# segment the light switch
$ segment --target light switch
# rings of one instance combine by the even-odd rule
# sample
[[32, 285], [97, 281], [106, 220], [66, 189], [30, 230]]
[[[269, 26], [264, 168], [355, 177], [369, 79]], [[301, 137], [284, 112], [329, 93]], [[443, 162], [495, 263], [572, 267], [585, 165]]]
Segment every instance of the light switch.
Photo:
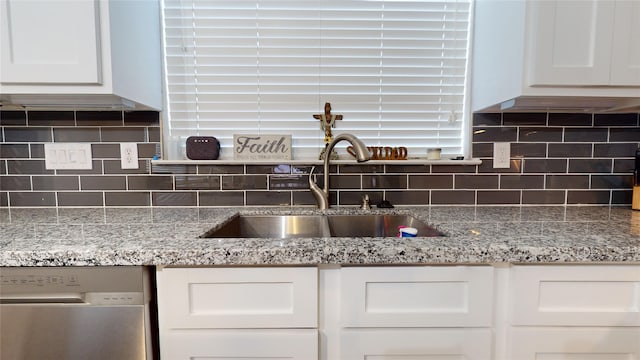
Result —
[[45, 156], [45, 168], [51, 170], [63, 169], [76, 170], [88, 170], [92, 169], [92, 160], [91, 143], [49, 143], [44, 144]]

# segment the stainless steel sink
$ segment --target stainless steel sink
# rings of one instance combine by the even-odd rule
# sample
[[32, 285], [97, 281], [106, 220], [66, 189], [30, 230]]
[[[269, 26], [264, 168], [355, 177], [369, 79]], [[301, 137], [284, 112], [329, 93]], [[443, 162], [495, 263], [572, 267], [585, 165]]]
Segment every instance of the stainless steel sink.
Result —
[[415, 227], [418, 231], [418, 236], [424, 237], [441, 236], [446, 236], [434, 228], [411, 216], [405, 215], [394, 215], [368, 214], [366, 215], [242, 215], [237, 216], [219, 228], [206, 233], [201, 237], [214, 238], [288, 238], [311, 237], [396, 237], [400, 226]]
[[226, 238], [285, 238], [308, 237], [326, 237], [330, 236], [326, 218], [322, 216], [277, 216], [261, 215], [255, 216], [251, 215], [241, 215], [234, 218], [217, 230], [208, 232], [201, 237]]
[[444, 234], [423, 222], [411, 216], [405, 215], [332, 215], [327, 217], [331, 234], [334, 237], [396, 237], [398, 233], [398, 226], [415, 227], [418, 231], [417, 236], [425, 237], [440, 236], [444, 236]]

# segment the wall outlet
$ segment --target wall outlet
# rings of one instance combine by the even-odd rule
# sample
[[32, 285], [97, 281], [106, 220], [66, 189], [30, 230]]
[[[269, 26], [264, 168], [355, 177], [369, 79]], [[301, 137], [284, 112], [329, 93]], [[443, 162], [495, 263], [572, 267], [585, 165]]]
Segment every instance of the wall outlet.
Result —
[[510, 168], [510, 143], [506, 142], [495, 142], [493, 149], [493, 168]]
[[121, 165], [121, 169], [139, 169], [138, 160], [138, 154], [137, 143], [120, 143]]
[[44, 143], [45, 157], [45, 168], [51, 170], [63, 169], [74, 170], [88, 170], [92, 169], [92, 159], [91, 144], [87, 143]]

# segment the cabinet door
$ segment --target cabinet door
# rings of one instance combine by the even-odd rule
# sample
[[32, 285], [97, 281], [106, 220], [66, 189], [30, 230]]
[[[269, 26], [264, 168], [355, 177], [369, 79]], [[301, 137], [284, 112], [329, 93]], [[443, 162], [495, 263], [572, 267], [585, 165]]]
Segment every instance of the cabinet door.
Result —
[[346, 360], [365, 359], [388, 360], [401, 360], [418, 359], [441, 360], [459, 359], [474, 360], [491, 360], [491, 331], [487, 329], [359, 329], [350, 329], [342, 331], [341, 338], [341, 359]]
[[568, 326], [640, 326], [640, 265], [560, 266], [544, 265], [546, 266], [513, 266], [511, 286], [512, 324], [517, 325]]
[[[613, 39], [613, 46], [611, 72], [611, 85], [640, 86], [640, 2], [632, 0], [616, 1], [615, 14], [615, 23]], [[640, 91], [638, 95], [640, 98]]]
[[531, 360], [640, 360], [640, 329], [636, 328], [574, 328], [554, 329], [518, 328], [511, 331], [510, 354], [507, 359]]
[[237, 359], [248, 360], [258, 359], [281, 360], [310, 360], [318, 358], [318, 334], [316, 329], [300, 329], [296, 330], [174, 330], [166, 334], [161, 335], [160, 348], [162, 359], [177, 360], [203, 360], [207, 359], [226, 360]]
[[0, 0], [0, 82], [7, 84], [97, 84], [101, 83], [98, 1], [94, 0]]
[[233, 328], [317, 328], [317, 268], [307, 267], [305, 268], [166, 268], [157, 272], [158, 305], [161, 329], [200, 329]]
[[489, 266], [419, 266], [417, 267], [346, 267], [341, 270], [341, 325], [345, 327], [448, 327], [471, 326], [492, 326], [493, 268]]
[[529, 86], [562, 85], [584, 86], [595, 85], [609, 85], [610, 79], [610, 61], [612, 50], [612, 42], [614, 19], [614, 9], [615, 5], [613, 1], [588, 0], [549, 0], [547, 1], [530, 1], [531, 11], [531, 60]]

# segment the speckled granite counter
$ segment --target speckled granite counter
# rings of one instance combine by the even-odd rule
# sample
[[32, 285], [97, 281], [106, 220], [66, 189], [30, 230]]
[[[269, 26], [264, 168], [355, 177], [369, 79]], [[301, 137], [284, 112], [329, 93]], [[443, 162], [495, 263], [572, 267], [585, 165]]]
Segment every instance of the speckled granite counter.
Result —
[[[276, 239], [209, 239], [197, 238], [207, 230], [220, 225], [236, 213], [314, 214], [319, 212], [311, 208], [143, 208], [139, 209], [97, 208], [68, 208], [0, 209], [0, 266], [165, 265], [232, 265], [371, 264], [463, 263], [470, 264], [515, 262], [534, 263], [563, 262], [640, 262], [640, 213], [624, 208], [594, 207], [404, 207], [385, 211], [371, 210], [376, 213], [409, 213], [447, 233], [448, 237], [426, 238], [308, 238], [284, 240]], [[361, 213], [358, 208], [329, 209], [331, 213]]]

